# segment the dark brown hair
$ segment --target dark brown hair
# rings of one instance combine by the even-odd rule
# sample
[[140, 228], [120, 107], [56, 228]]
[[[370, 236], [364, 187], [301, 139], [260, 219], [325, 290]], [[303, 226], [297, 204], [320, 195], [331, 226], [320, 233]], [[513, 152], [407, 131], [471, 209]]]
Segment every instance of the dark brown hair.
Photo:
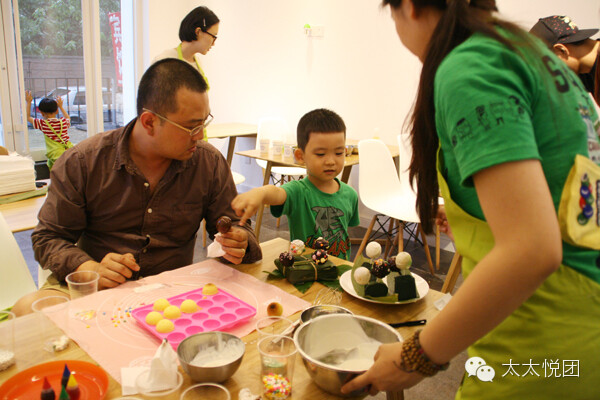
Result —
[[336, 133], [343, 132], [345, 138], [346, 132], [346, 127], [342, 118], [336, 112], [324, 108], [313, 110], [307, 113], [299, 120], [297, 128], [297, 143], [299, 148], [304, 151], [309, 140], [311, 133]]
[[[433, 219], [437, 213], [439, 190], [436, 167], [436, 155], [439, 143], [435, 123], [434, 90], [433, 84], [438, 67], [446, 56], [456, 47], [462, 43], [474, 33], [478, 32], [493, 38], [514, 50], [511, 41], [499, 35], [495, 28], [499, 26], [521, 37], [526, 37], [526, 33], [513, 24], [494, 18], [492, 12], [497, 11], [496, 0], [407, 0], [403, 1], [412, 1], [417, 13], [430, 6], [444, 12], [430, 40], [423, 63], [418, 91], [412, 114], [409, 121], [411, 140], [413, 151], [410, 167], [410, 179], [416, 181], [417, 207], [422, 227], [428, 234], [433, 230]], [[401, 6], [403, 0], [383, 0], [382, 6], [389, 5], [395, 9]]]

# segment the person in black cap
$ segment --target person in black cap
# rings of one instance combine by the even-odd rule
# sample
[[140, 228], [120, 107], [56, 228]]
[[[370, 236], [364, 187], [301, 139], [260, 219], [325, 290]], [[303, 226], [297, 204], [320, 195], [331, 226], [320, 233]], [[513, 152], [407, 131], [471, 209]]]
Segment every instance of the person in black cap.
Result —
[[530, 32], [544, 40], [559, 58], [563, 60], [571, 70], [578, 74], [588, 92], [592, 93], [596, 103], [600, 104], [600, 69], [596, 68], [600, 57], [600, 41], [589, 39], [598, 32], [598, 29], [581, 29], [567, 16], [561, 16], [555, 15], [539, 19], [537, 23], [531, 28]]

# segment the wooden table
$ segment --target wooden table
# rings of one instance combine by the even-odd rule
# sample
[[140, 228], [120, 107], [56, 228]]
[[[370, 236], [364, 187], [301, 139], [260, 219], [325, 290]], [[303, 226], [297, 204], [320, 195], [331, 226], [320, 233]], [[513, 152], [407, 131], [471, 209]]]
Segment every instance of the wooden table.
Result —
[[237, 137], [256, 137], [258, 129], [256, 125], [241, 123], [215, 123], [210, 125], [206, 128], [207, 132], [207, 138], [229, 138], [227, 157], [227, 161], [230, 167], [231, 165], [236, 141]]
[[38, 214], [41, 207], [45, 201], [46, 197], [45, 195], [0, 205], [0, 210], [9, 227], [13, 233], [27, 230], [35, 228], [38, 222]]
[[[263, 186], [269, 184], [269, 181], [272, 167], [276, 166], [299, 167], [304, 167], [304, 165], [295, 161], [293, 157], [275, 156], [270, 149], [268, 154], [262, 153], [257, 149], [236, 152], [236, 154], [247, 157], [266, 161], [267, 163], [264, 172]], [[348, 184], [352, 166], [359, 164], [359, 155], [354, 153], [347, 157], [346, 155], [341, 181]], [[255, 228], [256, 237], [259, 238], [260, 230], [264, 211], [264, 207], [260, 207], [257, 213]], [[388, 145], [391, 154], [397, 166], [398, 164], [399, 150], [398, 146], [392, 146]], [[358, 145], [358, 140], [348, 140], [345, 142], [349, 145]]]
[[[341, 305], [356, 314], [376, 318], [386, 322], [399, 322], [409, 320], [432, 319], [438, 312], [433, 303], [443, 295], [439, 292], [430, 289], [426, 297], [418, 302], [402, 305], [386, 305], [366, 302], [343, 293]], [[238, 398], [239, 391], [243, 388], [248, 388], [258, 395], [260, 387], [259, 378], [260, 360], [256, 344], [257, 336], [255, 331], [242, 339], [247, 344], [246, 351], [240, 367], [233, 376], [224, 383], [231, 393], [234, 400]], [[28, 344], [39, 333], [32, 314], [16, 319], [15, 338], [15, 351], [18, 360], [16, 365], [0, 373], [0, 384], [24, 368], [19, 366], [26, 362], [21, 359], [27, 355]], [[238, 269], [263, 281], [267, 281], [267, 275], [261, 271], [274, 269], [273, 260], [282, 252], [288, 250], [289, 242], [280, 237], [261, 244], [264, 258], [262, 262], [246, 265], [240, 265]], [[305, 369], [299, 354], [296, 360], [294, 376], [294, 395], [289, 399], [336, 399], [340, 398], [326, 393], [314, 384]], [[285, 280], [269, 280], [269, 282], [287, 292], [300, 297], [312, 303], [316, 295], [323, 286], [317, 282], [303, 295]], [[77, 344], [71, 343], [68, 349], [60, 353], [51, 360], [75, 359], [95, 363]], [[107, 400], [121, 396], [121, 385], [110, 376]], [[405, 338], [413, 334], [418, 327], [404, 327], [397, 330]], [[190, 378], [180, 369], [184, 379], [181, 391], [191, 385]], [[179, 392], [164, 398], [179, 400]], [[328, 258], [337, 264], [345, 262], [334, 257]], [[300, 312], [290, 317], [293, 321], [299, 318]]]

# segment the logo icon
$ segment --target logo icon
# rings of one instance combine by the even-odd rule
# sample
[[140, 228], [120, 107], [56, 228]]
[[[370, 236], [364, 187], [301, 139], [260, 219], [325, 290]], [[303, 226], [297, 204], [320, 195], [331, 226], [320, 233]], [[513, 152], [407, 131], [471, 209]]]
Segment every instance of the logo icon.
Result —
[[486, 365], [485, 360], [480, 357], [471, 357], [466, 361], [465, 365], [465, 369], [469, 376], [476, 376], [480, 381], [485, 382], [492, 382], [495, 375], [495, 370], [490, 366]]

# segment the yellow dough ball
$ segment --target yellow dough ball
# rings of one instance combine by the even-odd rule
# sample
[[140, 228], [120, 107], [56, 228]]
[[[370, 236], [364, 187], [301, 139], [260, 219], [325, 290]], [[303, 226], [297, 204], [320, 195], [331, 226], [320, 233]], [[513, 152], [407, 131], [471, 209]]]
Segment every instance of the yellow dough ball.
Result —
[[185, 299], [182, 303], [180, 307], [182, 312], [185, 313], [193, 313], [197, 311], [198, 307], [195, 301], [190, 299]]
[[163, 319], [158, 322], [156, 326], [156, 330], [160, 333], [168, 333], [173, 331], [174, 330], [174, 326], [173, 322], [168, 319]]
[[172, 319], [176, 319], [180, 317], [181, 313], [180, 309], [176, 306], [170, 305], [164, 309], [163, 315], [165, 318]]
[[217, 286], [211, 283], [208, 283], [203, 287], [202, 292], [203, 295], [213, 295], [217, 293], [218, 291], [218, 290]]
[[267, 312], [268, 316], [281, 316], [283, 313], [283, 308], [281, 304], [277, 302], [271, 302], [267, 307]]
[[166, 310], [164, 309], [170, 305], [170, 304], [168, 300], [164, 298], [160, 298], [154, 302], [153, 309], [154, 311], [158, 311], [160, 312], [164, 310]]
[[145, 321], [150, 325], [156, 325], [159, 321], [163, 319], [162, 315], [158, 312], [156, 311], [152, 311], [146, 315]]

